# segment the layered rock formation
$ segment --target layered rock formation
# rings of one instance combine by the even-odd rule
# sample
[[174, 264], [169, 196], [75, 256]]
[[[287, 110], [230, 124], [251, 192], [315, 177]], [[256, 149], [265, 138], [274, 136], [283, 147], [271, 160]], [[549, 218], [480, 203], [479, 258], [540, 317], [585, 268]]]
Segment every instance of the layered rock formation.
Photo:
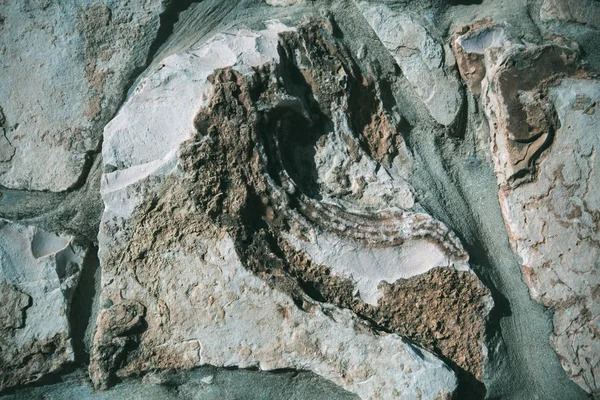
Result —
[[432, 1], [293, 0], [205, 1], [50, 2], [0, 2], [0, 239], [0, 392], [12, 399], [42, 395], [52, 398], [220, 398], [231, 396], [258, 398], [472, 399], [595, 398], [600, 395], [599, 285], [598, 106], [600, 102], [598, 4], [594, 0], [485, 3]]
[[[453, 392], [453, 374], [426, 355], [423, 361], [394, 334], [378, 340], [367, 325], [337, 307], [347, 308], [393, 332], [402, 333], [456, 361], [459, 366], [480, 377], [482, 372], [484, 320], [492, 305], [488, 292], [468, 268], [466, 253], [450, 230], [426, 214], [413, 212], [414, 198], [409, 184], [410, 156], [393, 121], [396, 116], [382, 104], [376, 83], [369, 82], [334, 31], [332, 22], [315, 20], [294, 30], [277, 24], [262, 32], [241, 31], [219, 36], [189, 53], [169, 57], [155, 74], [144, 80], [105, 132], [104, 161], [114, 170], [103, 177], [103, 196], [107, 205], [100, 232], [104, 303], [109, 305], [99, 316], [91, 367], [92, 379], [102, 388], [114, 373], [124, 376], [153, 368], [189, 368], [200, 365], [309, 369], [366, 398], [447, 396]], [[405, 298], [404, 281], [430, 271], [419, 280], [420, 296], [433, 300], [418, 306], [422, 315], [442, 313], [464, 325], [445, 333], [433, 332], [439, 320], [412, 320], [394, 314], [415, 306]], [[150, 145], [162, 138], [165, 127], [158, 122], [168, 123], [173, 137], [162, 150]], [[440, 289], [451, 278], [446, 295], [461, 301], [436, 302]], [[188, 316], [196, 314], [212, 315], [203, 327]], [[400, 363], [377, 355], [390, 353], [407, 361]], [[387, 296], [379, 292], [379, 282], [388, 282]], [[261, 327], [260, 332], [247, 331], [254, 323]], [[356, 373], [343, 370], [343, 365], [354, 366]], [[187, 113], [177, 104], [184, 104], [192, 111]], [[171, 298], [174, 287], [182, 295]], [[177, 120], [167, 118], [176, 110]], [[243, 267], [258, 275], [253, 278]]]

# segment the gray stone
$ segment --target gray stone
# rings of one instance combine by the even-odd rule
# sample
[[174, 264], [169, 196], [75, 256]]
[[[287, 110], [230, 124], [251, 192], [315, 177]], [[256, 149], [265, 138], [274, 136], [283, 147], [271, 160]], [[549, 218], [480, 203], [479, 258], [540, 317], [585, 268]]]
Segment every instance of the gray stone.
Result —
[[449, 48], [438, 41], [431, 33], [420, 15], [397, 12], [385, 5], [365, 2], [359, 2], [358, 7], [381, 41], [396, 61], [404, 74], [435, 120], [442, 125], [449, 125], [453, 123], [459, 113], [462, 103], [461, 87], [456, 75], [455, 60]]
[[74, 361], [68, 317], [72, 294], [77, 284], [85, 255], [85, 250], [72, 242], [73, 238], [45, 232], [38, 229], [0, 220], [0, 391], [12, 386], [32, 382], [51, 372], [57, 371], [67, 363]]
[[1, 9], [0, 38], [0, 103], [5, 119], [0, 130], [0, 184], [8, 188], [59, 192], [74, 187], [89, 167], [91, 154], [97, 151], [103, 127], [115, 113], [135, 72], [145, 64], [150, 47], [159, 29], [159, 15], [163, 10], [163, 1], [132, 0], [103, 2], [55, 1], [29, 1], [5, 2]]
[[562, 21], [575, 22], [592, 26], [596, 28], [600, 28], [600, 4], [594, 0], [573, 0], [569, 1], [555, 0], [544, 0], [540, 10], [540, 19], [543, 21]]

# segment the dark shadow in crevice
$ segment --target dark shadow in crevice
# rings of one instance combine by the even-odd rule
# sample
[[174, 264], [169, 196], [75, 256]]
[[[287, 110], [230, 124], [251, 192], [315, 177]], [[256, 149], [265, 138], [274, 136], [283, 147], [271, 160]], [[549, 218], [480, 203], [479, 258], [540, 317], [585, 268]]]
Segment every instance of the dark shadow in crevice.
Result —
[[447, 0], [448, 4], [451, 5], [475, 5], [482, 4], [483, 2], [483, 0]]
[[82, 264], [82, 269], [79, 283], [73, 295], [69, 317], [69, 321], [76, 364], [89, 364], [89, 350], [86, 343], [86, 333], [90, 325], [94, 323], [93, 319], [93, 307], [96, 296], [98, 273], [100, 267], [100, 263], [98, 257], [98, 247], [91, 246]]
[[171, 0], [166, 6], [164, 12], [160, 16], [160, 26], [156, 36], [149, 49], [146, 62], [146, 66], [144, 68], [149, 65], [160, 48], [168, 39], [173, 34], [175, 25], [179, 20], [179, 15], [188, 9], [192, 4], [201, 2], [203, 0]]
[[65, 382], [64, 376], [74, 372], [80, 367], [75, 364], [67, 364], [58, 370], [44, 375], [42, 377], [35, 381], [23, 384], [13, 386], [4, 390], [5, 391], [0, 391], [0, 398], [7, 396], [13, 395], [20, 390], [51, 385], [63, 382]]

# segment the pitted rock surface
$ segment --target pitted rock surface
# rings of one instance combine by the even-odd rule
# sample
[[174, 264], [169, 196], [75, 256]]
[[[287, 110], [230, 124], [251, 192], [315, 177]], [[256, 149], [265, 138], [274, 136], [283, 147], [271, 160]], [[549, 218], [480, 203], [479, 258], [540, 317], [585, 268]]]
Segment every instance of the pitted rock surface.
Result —
[[[140, 205], [122, 215], [106, 211], [102, 231], [102, 262], [107, 284], [103, 297], [117, 305], [125, 298], [144, 304], [147, 324], [130, 338], [133, 348], [119, 338], [119, 361], [114, 363], [104, 344], [116, 342], [109, 333], [111, 320], [100, 316], [91, 372], [99, 386], [108, 384], [113, 373], [123, 376], [150, 368], [189, 367], [210, 362], [218, 365], [259, 365], [264, 369], [303, 366], [366, 398], [376, 398], [384, 393], [403, 397], [401, 380], [413, 376], [407, 370], [390, 381], [381, 363], [370, 358], [360, 361], [382, 388], [355, 387], [354, 379], [336, 377], [336, 373], [315, 366], [327, 361], [312, 353], [296, 352], [288, 356], [288, 347], [261, 349], [262, 336], [246, 339], [248, 350], [239, 349], [238, 362], [232, 364], [233, 355], [203, 355], [205, 343], [212, 331], [208, 325], [197, 343], [189, 338], [180, 344], [160, 345], [168, 336], [164, 330], [188, 329], [169, 319], [173, 314], [164, 286], [177, 276], [156, 279], [157, 271], [171, 272], [163, 263], [172, 257], [192, 257], [201, 248], [208, 232], [229, 237], [241, 264], [274, 289], [286, 294], [295, 306], [308, 313], [306, 324], [330, 308], [326, 303], [352, 310], [366, 320], [392, 312], [383, 308], [379, 284], [421, 274], [437, 267], [463, 273], [436, 274], [436, 282], [444, 282], [474, 305], [466, 308], [454, 302], [439, 303], [446, 314], [464, 322], [468, 328], [451, 339], [429, 335], [408, 318], [399, 318], [388, 324], [352, 328], [356, 333], [379, 328], [406, 334], [430, 349], [456, 361], [456, 367], [482, 377], [484, 321], [492, 306], [489, 293], [468, 268], [468, 257], [458, 240], [448, 228], [425, 213], [411, 212], [414, 202], [410, 183], [410, 156], [396, 127], [399, 116], [382, 104], [376, 83], [363, 74], [342, 41], [335, 36], [335, 25], [326, 21], [314, 21], [293, 30], [288, 28], [279, 34], [278, 55], [270, 64], [217, 69], [208, 78], [211, 93], [193, 120], [197, 133], [181, 145], [176, 171], [165, 177], [155, 174], [114, 190], [109, 182], [105, 187], [107, 210], [117, 206], [117, 198], [127, 192], [143, 195]], [[327, 237], [363, 251], [379, 266], [369, 272], [360, 268], [367, 259], [350, 260], [343, 266], [329, 259], [340, 245], [327, 245]], [[229, 47], [245, 40], [243, 34], [260, 42], [271, 33], [238, 32]], [[342, 344], [350, 352], [342, 357], [364, 358], [361, 338], [355, 345]], [[248, 307], [246, 297], [235, 293], [228, 295], [233, 308]], [[321, 337], [328, 330], [326, 322], [316, 322], [321, 328], [310, 330], [310, 336]], [[451, 393], [453, 389], [432, 389], [416, 386], [416, 390], [434, 394]], [[115, 183], [136, 166], [110, 173]], [[278, 306], [285, 319], [295, 318], [290, 306]], [[414, 261], [418, 251], [427, 249], [433, 256]], [[159, 221], [175, 221], [188, 214], [187, 219], [168, 228]], [[108, 132], [112, 143], [119, 143], [120, 132]], [[228, 320], [226, 309], [217, 312], [214, 318]], [[274, 366], [263, 357], [282, 358]], [[112, 145], [106, 147], [107, 154], [115, 154]], [[310, 248], [315, 244], [321, 246], [316, 254]], [[220, 298], [210, 295], [209, 305]], [[134, 107], [138, 100], [134, 97], [128, 107]], [[152, 356], [160, 347], [161, 357]], [[237, 60], [247, 60], [242, 52]], [[352, 315], [333, 307], [344, 315]]]
[[588, 400], [600, 397], [599, 282], [598, 118], [600, 63], [599, 4], [598, 0], [481, 1], [443, 0], [176, 0], [0, 0], [0, 395], [4, 399], [227, 399], [493, 399]]
[[553, 44], [540, 47], [515, 46], [488, 50], [486, 54], [486, 78], [483, 82], [483, 96], [493, 138], [492, 151], [499, 187], [499, 197], [511, 244], [522, 260], [522, 270], [532, 297], [554, 310], [554, 331], [551, 340], [565, 370], [583, 389], [597, 397], [600, 382], [597, 377], [600, 364], [600, 342], [597, 336], [598, 309], [596, 300], [599, 284], [598, 267], [600, 259], [598, 210], [594, 195], [598, 183], [596, 150], [600, 136], [600, 127], [595, 109], [600, 97], [599, 85], [578, 68], [576, 50]]

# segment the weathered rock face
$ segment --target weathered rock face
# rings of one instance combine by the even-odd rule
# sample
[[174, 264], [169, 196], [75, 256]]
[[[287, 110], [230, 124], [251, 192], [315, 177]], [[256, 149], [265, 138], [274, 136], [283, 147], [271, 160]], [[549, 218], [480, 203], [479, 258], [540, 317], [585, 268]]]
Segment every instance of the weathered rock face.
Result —
[[456, 76], [456, 69], [455, 60], [450, 49], [434, 38], [428, 29], [426, 20], [421, 16], [395, 12], [386, 5], [364, 2], [360, 2], [359, 7], [365, 18], [398, 64], [406, 78], [412, 85], [434, 119], [441, 124], [448, 125], [454, 122], [461, 109], [463, 103], [461, 86]]
[[0, 220], [0, 391], [11, 386], [32, 382], [74, 360], [68, 317], [72, 295], [78, 281], [85, 253], [84, 249], [72, 243], [72, 238], [45, 232], [33, 227], [28, 227]]
[[[135, 71], [145, 66], [147, 54], [159, 28], [159, 15], [163, 10], [162, 1], [130, 0], [126, 1], [88, 2], [29, 1], [5, 2], [0, 3], [0, 82], [0, 114], [3, 114], [0, 131], [0, 185], [16, 189], [63, 191], [76, 185], [89, 167], [91, 154], [98, 148], [103, 127], [114, 114]], [[46, 168], [39, 169], [39, 159], [46, 159]]]
[[[600, 85], [577, 68], [576, 50], [562, 45], [526, 46], [522, 45], [502, 46], [503, 41], [486, 40], [479, 57], [465, 62], [465, 75], [475, 69], [479, 78], [471, 81], [474, 88], [479, 82], [492, 134], [492, 154], [499, 186], [499, 197], [511, 244], [522, 260], [522, 269], [532, 297], [554, 310], [554, 333], [551, 339], [566, 372], [586, 391], [597, 395], [600, 381], [596, 378], [600, 364], [600, 342], [597, 338], [599, 312], [598, 305], [600, 248], [598, 240], [599, 229], [597, 191], [598, 182], [596, 152], [599, 143], [600, 129], [596, 108], [600, 95]], [[492, 28], [486, 27], [456, 38], [455, 44], [465, 50], [465, 41], [489, 35]], [[481, 63], [475, 67], [468, 66], [471, 61]]]
[[544, 1], [540, 9], [540, 19], [543, 21], [565, 21], [591, 25], [597, 28], [600, 27], [600, 5], [597, 1], [591, 0], [578, 0], [566, 2], [558, 0], [544, 0]]
[[598, 105], [600, 101], [598, 0], [487, 1], [309, 0], [179, 1], [162, 0], [0, 1], [0, 393], [11, 398], [175, 399], [246, 398], [560, 399], [581, 400], [600, 397], [599, 290]]
[[597, 187], [600, 181], [596, 172], [599, 167], [595, 154], [598, 144], [600, 125], [594, 109], [600, 97], [600, 84], [584, 79], [564, 79], [547, 93], [556, 107], [560, 126], [555, 135], [551, 146], [538, 164], [537, 180], [514, 189], [501, 187], [500, 197], [511, 240], [517, 253], [522, 257], [524, 277], [531, 290], [532, 297], [555, 310], [553, 344], [567, 373], [581, 386], [589, 392], [598, 393], [600, 382], [596, 377], [600, 365], [600, 344], [597, 338], [599, 316], [598, 301], [599, 284], [598, 265], [600, 258]]
[[[447, 227], [426, 214], [411, 211], [414, 201], [410, 184], [410, 156], [396, 127], [399, 117], [382, 102], [377, 84], [364, 75], [329, 22], [315, 21], [294, 30], [279, 25], [262, 32], [242, 31], [213, 39], [191, 53], [173, 56], [141, 85], [107, 129], [103, 160], [116, 170], [105, 175], [103, 194], [107, 206], [100, 233], [105, 310], [99, 316], [90, 373], [99, 388], [109, 384], [112, 375], [123, 376], [155, 368], [187, 368], [208, 363], [221, 366], [308, 369], [365, 398], [414, 398], [419, 392], [424, 398], [451, 395], [455, 384], [452, 372], [425, 351], [422, 362], [396, 335], [376, 336], [348, 310], [368, 320], [378, 319], [381, 328], [405, 334], [456, 362], [459, 367], [478, 377], [482, 374], [484, 322], [492, 304], [488, 292], [469, 269], [465, 251]], [[450, 319], [446, 333], [433, 333], [440, 321], [414, 320], [406, 308], [413, 307], [404, 286], [417, 285], [424, 299], [438, 296], [441, 289], [454, 301], [426, 302], [417, 307], [423, 317], [443, 313]], [[177, 92], [172, 104], [180, 115], [164, 148], [139, 146], [165, 136], [158, 122], [171, 113], [170, 107], [153, 116], [140, 110], [156, 110], [153, 100]], [[402, 364], [375, 355], [389, 352], [404, 354]], [[213, 316], [203, 323], [189, 317], [198, 313]], [[356, 365], [357, 372], [340, 372], [341, 365]], [[247, 330], [256, 323], [262, 327], [260, 333]], [[136, 141], [135, 152], [122, 147]], [[450, 327], [459, 319], [464, 329]], [[177, 90], [194, 75], [190, 84]], [[429, 378], [415, 381], [418, 374]], [[194, 102], [198, 113], [192, 118]], [[210, 54], [210, 63], [202, 62]]]

